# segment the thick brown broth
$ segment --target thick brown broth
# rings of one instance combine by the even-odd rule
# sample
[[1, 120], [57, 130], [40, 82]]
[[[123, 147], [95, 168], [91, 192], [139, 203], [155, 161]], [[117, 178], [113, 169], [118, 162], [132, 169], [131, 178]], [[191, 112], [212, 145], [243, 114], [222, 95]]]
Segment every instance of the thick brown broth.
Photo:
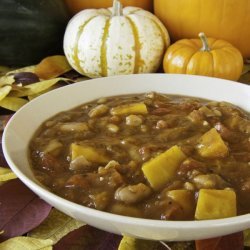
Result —
[[[168, 220], [190, 220], [195, 219], [198, 193], [200, 189], [225, 190], [232, 190], [236, 193], [237, 207], [237, 214], [245, 214], [250, 212], [250, 120], [249, 114], [230, 104], [223, 102], [216, 102], [193, 98], [155, 93], [128, 95], [102, 98], [56, 115], [43, 123], [30, 142], [30, 159], [36, 178], [56, 194], [74, 202], [93, 208], [113, 213], [145, 218]], [[149, 162], [170, 149], [177, 146], [179, 154], [183, 156], [175, 168], [174, 173], [160, 184], [157, 179], [162, 175], [158, 167], [151, 171], [152, 179], [144, 169]], [[167, 166], [171, 159], [167, 159], [164, 164]], [[170, 157], [178, 158], [174, 152]], [[175, 190], [186, 190], [179, 192], [177, 196]]]

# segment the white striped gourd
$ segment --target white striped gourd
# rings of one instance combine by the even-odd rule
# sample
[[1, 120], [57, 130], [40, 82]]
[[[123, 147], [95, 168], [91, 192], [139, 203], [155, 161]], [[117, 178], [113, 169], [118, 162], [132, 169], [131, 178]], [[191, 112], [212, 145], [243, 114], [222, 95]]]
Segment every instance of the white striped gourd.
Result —
[[127, 7], [123, 8], [118, 0], [114, 0], [113, 8], [105, 9], [87, 9], [80, 12], [73, 17], [67, 26], [64, 37], [64, 51], [67, 58], [72, 67], [81, 74], [92, 78], [112, 75], [144, 73], [156, 72], [162, 61], [163, 55], [170, 42], [168, 33], [166, 29], [156, 16], [149, 12], [136, 7]]

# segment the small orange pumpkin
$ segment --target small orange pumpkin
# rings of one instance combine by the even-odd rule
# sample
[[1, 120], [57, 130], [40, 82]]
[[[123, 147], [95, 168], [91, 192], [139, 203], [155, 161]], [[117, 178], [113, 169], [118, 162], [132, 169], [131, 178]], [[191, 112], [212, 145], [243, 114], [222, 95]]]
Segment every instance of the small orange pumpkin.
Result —
[[[103, 8], [107, 8], [111, 6], [112, 6], [113, 1], [111, 0], [64, 0], [69, 9], [72, 14], [74, 14], [80, 11], [80, 10], [94, 8], [94, 9]], [[121, 2], [124, 7], [127, 6], [139, 7], [149, 11], [152, 11], [153, 9], [153, 0], [121, 0]]]
[[223, 40], [219, 40], [212, 38], [207, 38], [203, 32], [199, 34], [200, 39], [183, 39], [176, 42], [169, 47], [166, 52], [163, 61], [164, 73], [173, 73], [188, 74], [201, 75], [222, 78], [230, 80], [238, 80], [242, 72], [243, 66], [243, 58], [239, 50], [237, 49], [228, 42]]

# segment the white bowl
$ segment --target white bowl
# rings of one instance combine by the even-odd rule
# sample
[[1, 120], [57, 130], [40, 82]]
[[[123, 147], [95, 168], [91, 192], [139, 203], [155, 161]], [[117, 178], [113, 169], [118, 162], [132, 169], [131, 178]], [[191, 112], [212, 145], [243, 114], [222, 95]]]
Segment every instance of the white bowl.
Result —
[[31, 171], [27, 155], [28, 143], [36, 130], [42, 122], [60, 111], [68, 110], [76, 106], [100, 97], [134, 93], [143, 93], [152, 91], [198, 97], [220, 101], [227, 101], [239, 106], [247, 111], [250, 111], [250, 87], [246, 85], [225, 80], [198, 76], [181, 75], [161, 74], [142, 74], [138, 75], [117, 76], [90, 80], [74, 84], [54, 90], [35, 99], [27, 104], [16, 113], [9, 122], [3, 134], [3, 151], [9, 165], [22, 182], [26, 185], [44, 200], [53, 206], [72, 217], [100, 229], [108, 231], [113, 233], [154, 240], [179, 241], [201, 239], [224, 235], [250, 228], [250, 214], [230, 218], [213, 220], [197, 221], [165, 221], [135, 218], [117, 215], [85, 207], [74, 203], [60, 197], [50, 192], [36, 181]]

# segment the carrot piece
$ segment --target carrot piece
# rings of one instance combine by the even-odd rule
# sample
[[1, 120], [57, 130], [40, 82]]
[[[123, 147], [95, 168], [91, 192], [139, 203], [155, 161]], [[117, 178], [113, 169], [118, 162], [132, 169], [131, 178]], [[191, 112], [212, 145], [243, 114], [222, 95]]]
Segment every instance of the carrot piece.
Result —
[[196, 240], [195, 242], [196, 250], [243, 250], [244, 248], [244, 241], [243, 232], [238, 232], [232, 234], [215, 238], [208, 239], [202, 240]]

